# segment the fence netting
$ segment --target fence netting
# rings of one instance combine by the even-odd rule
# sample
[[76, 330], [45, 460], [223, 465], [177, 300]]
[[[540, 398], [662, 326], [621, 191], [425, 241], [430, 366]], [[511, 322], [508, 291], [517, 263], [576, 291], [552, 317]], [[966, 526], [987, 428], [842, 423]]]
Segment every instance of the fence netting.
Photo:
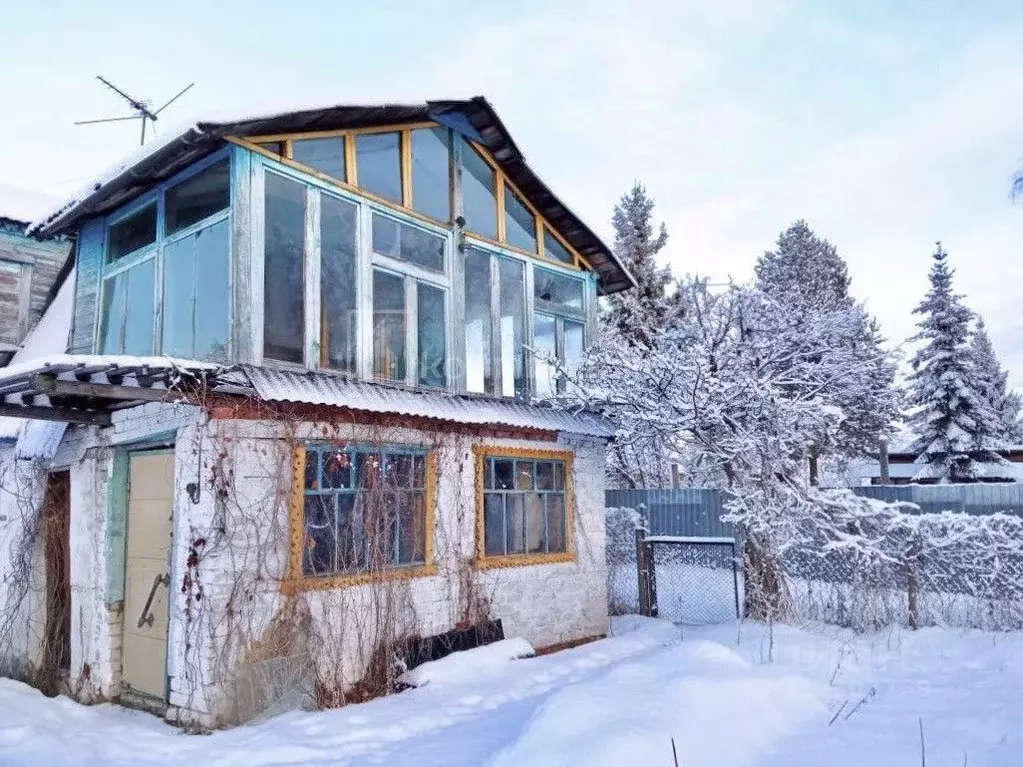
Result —
[[795, 537], [780, 548], [779, 558], [784, 587], [783, 606], [794, 620], [814, 620], [863, 629], [892, 625], [928, 626], [937, 625], [1000, 630], [1023, 629], [1023, 519], [1013, 514], [976, 515], [959, 512], [921, 513], [913, 505], [858, 498], [837, 491], [828, 495], [817, 513], [805, 516]]
[[684, 625], [702, 625], [726, 622], [739, 617], [740, 581], [733, 542], [716, 540], [651, 538], [646, 539], [652, 555], [653, 592], [658, 616]]

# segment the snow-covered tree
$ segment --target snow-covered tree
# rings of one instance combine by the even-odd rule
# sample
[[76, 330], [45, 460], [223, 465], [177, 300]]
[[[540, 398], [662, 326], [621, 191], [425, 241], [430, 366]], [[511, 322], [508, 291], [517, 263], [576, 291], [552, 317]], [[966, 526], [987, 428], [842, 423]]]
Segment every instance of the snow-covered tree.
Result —
[[822, 327], [830, 329], [828, 342], [832, 359], [840, 348], [843, 357], [859, 367], [857, 385], [832, 388], [828, 399], [844, 416], [829, 443], [812, 445], [809, 454], [811, 479], [816, 482], [819, 459], [830, 458], [841, 461], [876, 453], [880, 441], [889, 436], [900, 410], [900, 395], [895, 383], [896, 364], [883, 350], [884, 340], [876, 322], [849, 293], [850, 279], [846, 263], [832, 243], [813, 232], [805, 221], [799, 220], [780, 234], [775, 250], [764, 253], [755, 265], [756, 287], [783, 307], [791, 338], [797, 338], [801, 332], [817, 334]]
[[657, 256], [667, 243], [668, 235], [664, 222], [656, 228], [653, 221], [654, 202], [643, 185], [637, 182], [629, 192], [621, 197], [614, 209], [612, 220], [615, 234], [614, 252], [636, 279], [637, 288], [609, 296], [602, 320], [603, 327], [613, 327], [636, 343], [647, 346], [651, 343], [650, 333], [656, 332], [668, 322], [672, 309], [672, 303], [666, 292], [673, 278], [668, 268], [657, 263]]
[[[666, 291], [672, 279], [669, 268], [657, 264], [657, 256], [667, 243], [668, 236], [664, 222], [656, 227], [653, 220], [654, 202], [643, 185], [637, 182], [616, 204], [612, 219], [615, 234], [614, 250], [636, 279], [637, 288], [608, 296], [600, 315], [601, 337], [613, 336], [640, 349], [649, 349], [656, 336], [670, 324], [674, 315], [673, 304]], [[670, 482], [670, 470], [663, 448], [656, 439], [645, 436], [634, 439], [622, 439], [612, 446], [608, 454], [608, 482], [613, 487], [664, 487]]]
[[997, 452], [1005, 447], [999, 417], [979, 388], [970, 345], [970, 325], [974, 314], [962, 303], [962, 297], [953, 291], [952, 280], [954, 272], [949, 265], [947, 252], [938, 243], [930, 273], [930, 291], [913, 313], [920, 314], [919, 331], [912, 339], [923, 343], [912, 360], [911, 403], [917, 409], [909, 415], [909, 423], [916, 437], [912, 448], [922, 466], [917, 478], [936, 478], [946, 482], [968, 481], [998, 473], [996, 467], [1003, 462]]
[[1007, 388], [1008, 373], [1002, 368], [982, 318], [978, 317], [971, 339], [970, 352], [977, 390], [983, 399], [996, 413], [1001, 431], [999, 435], [1006, 443], [1019, 444], [1021, 403], [1019, 394]]
[[756, 288], [737, 285], [715, 290], [697, 278], [680, 281], [677, 294], [687, 310], [659, 332], [651, 334], [652, 345], [641, 348], [622, 334], [609, 331], [573, 380], [576, 403], [601, 411], [617, 423], [619, 443], [657, 445], [668, 459], [682, 464], [688, 476], [698, 483], [728, 488], [731, 509], [748, 542], [749, 581], [766, 601], [754, 612], [764, 616], [776, 611], [780, 587], [776, 564], [789, 519], [815, 494], [804, 468], [808, 450], [814, 445], [831, 444], [845, 416], [837, 402], [841, 392], [870, 384], [863, 371], [873, 362], [849, 347], [832, 343], [847, 331], [842, 324], [859, 321], [854, 312], [823, 313], [814, 327], [797, 326], [785, 308]]

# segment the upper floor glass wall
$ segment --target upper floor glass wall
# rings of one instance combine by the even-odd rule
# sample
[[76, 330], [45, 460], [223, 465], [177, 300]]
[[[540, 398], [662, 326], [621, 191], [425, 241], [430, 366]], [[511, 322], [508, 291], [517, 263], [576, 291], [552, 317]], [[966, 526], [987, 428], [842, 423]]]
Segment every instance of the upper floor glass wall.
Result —
[[253, 137], [245, 142], [291, 166], [314, 174], [319, 178], [364, 192], [376, 200], [404, 209], [433, 223], [449, 225], [458, 211], [465, 221], [466, 231], [487, 241], [521, 253], [582, 269], [585, 263], [525, 198], [485, 149], [446, 128], [429, 123], [412, 125], [321, 133]]
[[202, 360], [229, 361], [230, 253], [230, 164], [226, 158], [202, 164], [183, 179], [150, 192], [107, 221], [100, 275], [96, 344], [96, 352], [107, 354], [160, 355]]
[[[471, 234], [461, 243], [454, 230], [394, 209], [378, 199], [331, 186], [326, 180], [302, 174], [284, 164], [255, 156], [256, 178], [261, 177], [263, 212], [263, 274], [262, 359], [268, 361], [331, 369], [364, 379], [520, 398], [533, 394], [552, 395], [564, 389], [563, 371], [578, 363], [586, 339], [586, 319], [594, 300], [594, 282], [586, 272], [554, 265]], [[310, 286], [319, 282], [319, 301], [312, 302]], [[544, 350], [540, 356], [530, 352], [534, 347]]]

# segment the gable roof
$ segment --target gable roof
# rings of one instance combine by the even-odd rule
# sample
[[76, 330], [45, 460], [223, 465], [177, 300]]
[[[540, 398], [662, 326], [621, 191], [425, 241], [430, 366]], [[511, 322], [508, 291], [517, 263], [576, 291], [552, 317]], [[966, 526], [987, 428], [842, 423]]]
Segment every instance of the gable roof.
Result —
[[533, 171], [491, 105], [482, 96], [464, 100], [429, 101], [417, 104], [337, 105], [253, 114], [220, 115], [217, 119], [196, 121], [139, 150], [86, 186], [29, 228], [29, 232], [41, 237], [70, 232], [85, 218], [107, 213], [221, 147], [226, 136], [242, 137], [296, 132], [352, 129], [433, 120], [484, 144], [508, 176], [558, 232], [593, 265], [599, 276], [602, 293], [612, 293], [635, 286], [635, 281], [625, 266], [585, 223], [563, 203]]

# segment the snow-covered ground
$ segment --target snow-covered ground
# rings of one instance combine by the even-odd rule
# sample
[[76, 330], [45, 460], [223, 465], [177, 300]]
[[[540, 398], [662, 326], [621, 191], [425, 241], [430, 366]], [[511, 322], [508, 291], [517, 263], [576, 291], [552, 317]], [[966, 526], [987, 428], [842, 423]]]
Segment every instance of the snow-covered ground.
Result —
[[919, 727], [922, 720], [928, 765], [1018, 766], [1023, 760], [1023, 635], [931, 629], [858, 636], [832, 627], [812, 630], [736, 624], [681, 630], [668, 623], [627, 617], [616, 621], [614, 638], [537, 659], [504, 660], [494, 651], [469, 674], [449, 666], [422, 687], [369, 703], [321, 713], [290, 713], [263, 723], [205, 736], [185, 735], [150, 716], [109, 705], [83, 707], [64, 699], [51, 700], [20, 684], [0, 679], [0, 765], [205, 765], [257, 767], [261, 765], [486, 765], [503, 766], [672, 764], [671, 737], [684, 767], [750, 765], [781, 767], [921, 764]]

